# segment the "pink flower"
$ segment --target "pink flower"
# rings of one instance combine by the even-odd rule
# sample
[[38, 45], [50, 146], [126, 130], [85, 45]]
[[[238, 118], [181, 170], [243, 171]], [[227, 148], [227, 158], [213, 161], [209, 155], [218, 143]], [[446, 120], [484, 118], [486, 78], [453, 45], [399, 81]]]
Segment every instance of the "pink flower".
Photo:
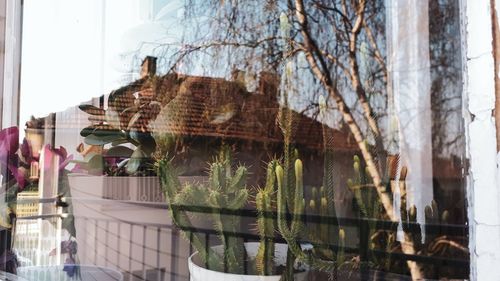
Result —
[[64, 147], [54, 148], [54, 149], [49, 145], [45, 145], [44, 150], [44, 165], [45, 169], [49, 169], [53, 163], [53, 159], [54, 157], [58, 157], [58, 167], [59, 171], [63, 170], [69, 163], [73, 159], [73, 155], [68, 155], [66, 150]]
[[7, 165], [12, 161], [8, 161], [16, 158], [17, 154], [16, 154], [19, 147], [19, 132], [17, 127], [10, 127], [0, 131], [0, 164]]

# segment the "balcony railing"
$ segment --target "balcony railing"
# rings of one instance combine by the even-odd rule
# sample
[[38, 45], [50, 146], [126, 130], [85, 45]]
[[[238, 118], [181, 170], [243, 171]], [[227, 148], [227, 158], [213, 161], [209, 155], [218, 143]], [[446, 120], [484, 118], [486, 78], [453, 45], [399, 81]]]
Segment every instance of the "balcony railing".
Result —
[[[193, 251], [189, 243], [181, 238], [178, 228], [169, 223], [149, 223], [134, 222], [117, 218], [90, 218], [83, 216], [77, 217], [75, 221], [81, 225], [77, 229], [77, 238], [80, 249], [85, 249], [87, 258], [84, 262], [96, 265], [116, 269], [124, 273], [125, 281], [140, 280], [156, 281], [171, 280], [188, 280], [187, 259]], [[362, 280], [367, 280], [370, 273], [370, 257], [389, 258], [405, 261], [410, 260], [423, 264], [443, 266], [460, 273], [456, 278], [468, 278], [469, 258], [414, 255], [370, 249], [370, 228], [394, 232], [398, 231], [398, 226], [395, 222], [358, 218], [346, 218], [326, 217], [314, 215], [305, 215], [299, 218], [307, 223], [340, 225], [345, 229], [348, 237], [354, 237], [354, 240], [346, 244], [345, 253], [359, 257], [359, 269], [353, 271], [353, 276], [357, 276]], [[426, 235], [467, 238], [468, 234], [468, 227], [464, 225], [440, 224], [425, 224]], [[231, 216], [238, 216], [252, 220], [257, 217], [257, 212], [253, 210], [235, 210], [193, 206], [175, 206], [179, 210], [193, 213], [206, 214], [216, 213]], [[207, 245], [215, 245], [220, 242], [217, 231], [209, 227], [180, 226], [181, 230], [188, 231], [192, 235], [197, 232], [202, 235]], [[222, 235], [239, 237], [246, 242], [258, 241], [261, 237], [249, 231], [243, 230], [237, 233], [227, 231]], [[420, 225], [416, 223], [406, 223], [402, 226], [407, 233], [420, 234]], [[338, 245], [328, 245], [316, 243], [309, 241], [299, 241], [299, 243], [308, 243], [320, 248], [338, 249]], [[18, 222], [42, 219], [50, 219], [49, 215], [18, 218]], [[161, 215], [168, 216], [168, 212], [162, 203], [162, 208], [153, 207]], [[276, 242], [285, 242], [280, 236], [270, 237]], [[276, 217], [276, 213], [266, 213], [265, 216]], [[56, 241], [57, 237], [50, 237], [45, 239]], [[52, 218], [59, 218], [61, 214], [54, 214]], [[29, 248], [33, 244], [28, 243], [19, 245], [25, 245]], [[30, 249], [18, 249], [20, 253], [25, 251]], [[107, 202], [112, 200], [100, 199]]]

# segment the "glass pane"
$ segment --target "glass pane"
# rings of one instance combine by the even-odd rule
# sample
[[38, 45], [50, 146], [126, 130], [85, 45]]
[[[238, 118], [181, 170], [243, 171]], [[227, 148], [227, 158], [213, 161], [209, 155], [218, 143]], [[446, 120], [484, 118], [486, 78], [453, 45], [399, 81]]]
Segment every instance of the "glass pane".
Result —
[[29, 280], [54, 280], [80, 277], [87, 280], [226, 280], [230, 274], [267, 276], [272, 281], [281, 277], [298, 280], [356, 280], [467, 279], [469, 275], [468, 231], [465, 195], [465, 147], [462, 114], [462, 64], [459, 1], [346, 1], [298, 0], [294, 1], [144, 0], [24, 0], [23, 47], [20, 126], [1, 131], [0, 139], [7, 149], [1, 164], [8, 208], [2, 211], [2, 250], [9, 254], [7, 271]]

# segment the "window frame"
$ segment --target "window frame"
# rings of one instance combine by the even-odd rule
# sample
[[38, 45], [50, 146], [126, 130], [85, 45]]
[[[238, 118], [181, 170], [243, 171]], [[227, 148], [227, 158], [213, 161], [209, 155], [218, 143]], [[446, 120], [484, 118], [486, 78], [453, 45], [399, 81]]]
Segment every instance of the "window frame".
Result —
[[[500, 195], [499, 189], [500, 169], [500, 107], [500, 77], [494, 73], [499, 73], [500, 55], [500, 33], [498, 12], [500, 8], [500, 1], [489, 0], [460, 0], [461, 15], [464, 73], [464, 106], [463, 113], [466, 120], [466, 133], [468, 156], [471, 165], [465, 172], [468, 176], [467, 192], [469, 224], [470, 228], [469, 247], [471, 259], [471, 279], [483, 279], [500, 280], [500, 273], [495, 266], [500, 260]], [[4, 40], [2, 46], [4, 50], [3, 57], [0, 61], [0, 115], [2, 128], [19, 125], [20, 85], [21, 53], [22, 17], [23, 1], [15, 0], [4, 0], [5, 7], [0, 7], [0, 15], [5, 16], [5, 21], [0, 24], [0, 35]], [[494, 194], [488, 193], [487, 198], [482, 194], [493, 190]], [[478, 130], [482, 130], [483, 134], [473, 134]]]

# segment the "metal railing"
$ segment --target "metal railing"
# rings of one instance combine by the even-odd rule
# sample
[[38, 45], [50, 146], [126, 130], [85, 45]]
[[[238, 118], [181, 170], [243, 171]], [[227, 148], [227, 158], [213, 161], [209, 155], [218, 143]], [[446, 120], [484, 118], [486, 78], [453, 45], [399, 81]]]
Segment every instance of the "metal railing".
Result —
[[[398, 232], [398, 223], [390, 221], [379, 220], [363, 218], [348, 218], [326, 217], [318, 215], [304, 215], [299, 217], [304, 223], [325, 224], [333, 224], [334, 226], [353, 229], [358, 238], [357, 243], [353, 246], [344, 247], [343, 250], [348, 254], [355, 254], [359, 256], [359, 272], [362, 280], [367, 280], [370, 257], [375, 256], [379, 258], [389, 258], [389, 257], [403, 261], [409, 260], [428, 265], [445, 266], [455, 269], [462, 272], [466, 269], [465, 275], [459, 278], [468, 278], [469, 260], [468, 256], [463, 258], [455, 258], [434, 256], [430, 256], [415, 254], [411, 255], [397, 252], [388, 252], [369, 248], [371, 229], [394, 232]], [[460, 237], [465, 239], [468, 235], [468, 225], [442, 224], [425, 224], [425, 234], [431, 236]], [[214, 213], [244, 217], [255, 219], [258, 215], [256, 210], [236, 210], [196, 206], [175, 206], [180, 211], [208, 214]], [[189, 232], [191, 236], [195, 233], [202, 233], [205, 237], [206, 241], [210, 241], [210, 236], [218, 236], [221, 234], [213, 229], [208, 229], [185, 226], [180, 226], [180, 229]], [[241, 238], [246, 242], [251, 241], [260, 241], [259, 235], [242, 232], [229, 232], [227, 231], [222, 233], [223, 236], [231, 236]], [[309, 244], [314, 247], [328, 249], [336, 251], [339, 249], [338, 245], [326, 244], [300, 239], [296, 241], [300, 244]], [[420, 235], [422, 225], [411, 222], [403, 222], [403, 228], [406, 233]], [[269, 238], [278, 243], [287, 243], [284, 239], [279, 236]], [[277, 219], [277, 214], [274, 212], [260, 214], [260, 215]]]
[[[147, 280], [151, 281], [176, 280], [187, 280], [189, 276], [187, 270], [187, 258], [192, 254], [193, 250], [188, 242], [183, 241], [178, 230], [188, 231], [191, 236], [195, 233], [201, 234], [209, 247], [221, 242], [218, 237], [220, 233], [209, 227], [183, 226], [177, 227], [168, 222], [160, 224], [137, 222], [114, 218], [90, 218], [83, 216], [74, 219], [80, 223], [81, 228], [77, 228], [77, 237], [80, 249], [85, 249], [89, 258], [85, 261], [97, 265], [117, 269], [124, 273], [125, 280]], [[356, 241], [347, 245], [344, 249], [344, 253], [359, 256], [359, 275], [363, 281], [369, 276], [370, 262], [371, 257], [398, 259], [402, 261], [411, 260], [423, 264], [447, 267], [462, 272], [464, 276], [452, 276], [456, 278], [468, 278], [469, 257], [457, 258], [421, 255], [410, 255], [399, 252], [391, 252], [372, 249], [369, 247], [370, 239], [370, 229], [374, 229], [394, 232], [398, 231], [398, 224], [393, 222], [361, 218], [340, 218], [306, 214], [298, 218], [308, 224], [331, 224], [349, 229]], [[257, 216], [257, 210], [234, 210], [223, 208], [214, 208], [199, 206], [175, 206], [176, 210], [207, 215], [214, 213], [230, 216], [238, 216], [253, 221]], [[429, 235], [466, 238], [468, 235], [468, 225], [436, 224], [425, 224], [425, 233]], [[242, 232], [224, 232], [223, 235], [241, 238], [245, 242], [259, 241], [260, 236], [242, 228]], [[39, 216], [30, 216], [18, 218], [18, 222], [33, 220], [59, 218], [66, 215], [56, 213]], [[157, 204], [141, 204], [141, 206], [153, 208], [166, 217], [168, 207], [165, 203]], [[408, 233], [420, 234], [421, 225], [414, 223], [404, 223], [404, 230]], [[298, 243], [309, 243], [314, 247], [338, 250], [338, 245], [323, 244], [299, 239]], [[42, 204], [61, 204], [61, 197], [35, 200]], [[286, 243], [280, 236], [269, 237], [276, 242]], [[88, 201], [112, 203], [114, 200], [100, 199]], [[276, 218], [276, 213], [271, 212], [260, 215]], [[34, 203], [31, 198], [17, 203]], [[57, 237], [45, 237], [45, 239], [57, 239]], [[131, 206], [139, 203], [132, 201]], [[83, 229], [84, 233], [78, 232]]]

